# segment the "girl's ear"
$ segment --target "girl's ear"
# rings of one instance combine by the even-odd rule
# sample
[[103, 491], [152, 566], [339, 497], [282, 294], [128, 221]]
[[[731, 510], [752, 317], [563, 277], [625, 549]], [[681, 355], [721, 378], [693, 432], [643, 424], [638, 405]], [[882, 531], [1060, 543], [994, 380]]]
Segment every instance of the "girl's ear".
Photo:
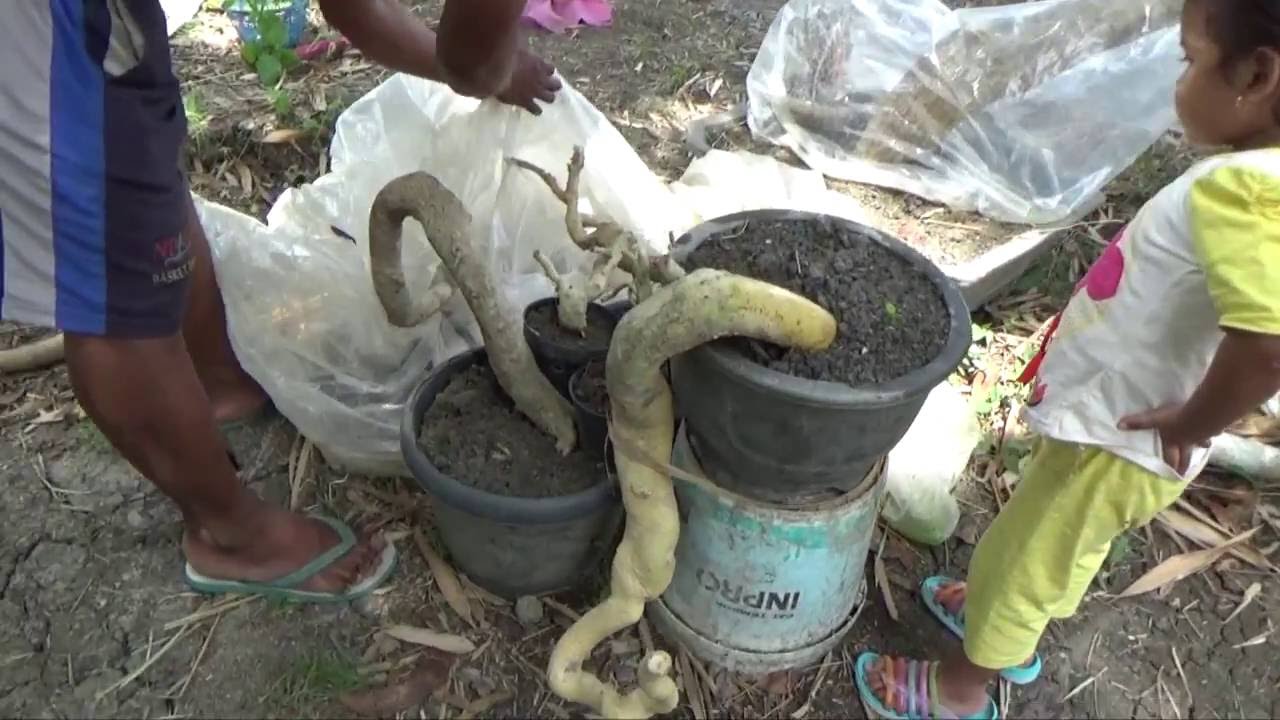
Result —
[[1266, 103], [1273, 107], [1280, 98], [1280, 51], [1274, 48], [1266, 47], [1256, 49], [1248, 60], [1240, 64], [1243, 72], [1243, 96]]

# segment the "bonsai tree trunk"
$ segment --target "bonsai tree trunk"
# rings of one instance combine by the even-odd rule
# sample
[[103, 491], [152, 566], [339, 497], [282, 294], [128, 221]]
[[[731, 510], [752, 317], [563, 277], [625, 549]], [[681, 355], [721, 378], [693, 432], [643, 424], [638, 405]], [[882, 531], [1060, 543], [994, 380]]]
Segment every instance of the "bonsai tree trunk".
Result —
[[672, 394], [660, 368], [671, 357], [721, 337], [736, 335], [807, 350], [825, 349], [835, 337], [836, 323], [828, 312], [808, 300], [774, 285], [704, 268], [660, 289], [628, 313], [616, 328], [607, 361], [607, 379], [617, 463], [627, 518], [624, 535], [613, 560], [609, 597], [567, 630], [554, 648], [548, 667], [549, 686], [563, 698], [588, 705], [607, 718], [644, 718], [675, 709], [679, 694], [670, 676], [671, 658], [662, 651], [652, 653], [640, 664], [639, 689], [624, 696], [581, 668], [600, 641], [641, 619], [646, 602], [658, 598], [672, 580], [679, 526], [676, 502], [669, 474], [656, 470], [670, 459], [674, 429]]
[[497, 289], [488, 265], [474, 250], [469, 237], [471, 218], [456, 196], [431, 175], [417, 171], [390, 181], [377, 195], [370, 212], [369, 231], [372, 273], [376, 292], [391, 323], [412, 327], [418, 316], [405, 286], [400, 251], [402, 224], [407, 216], [416, 219], [423, 227], [430, 242], [473, 313], [480, 328], [490, 364], [500, 384], [522, 413], [555, 440], [558, 451], [567, 455], [577, 442], [571, 407], [541, 373], [523, 337], [522, 314], [510, 310], [503, 295]]
[[593, 271], [584, 283], [578, 283], [559, 274], [545, 256], [536, 251], [534, 257], [555, 287], [558, 301], [558, 320], [562, 326], [584, 334], [586, 327], [588, 305], [601, 297], [611, 296], [626, 284], [610, 284], [609, 279], [615, 269], [620, 269], [631, 276], [637, 302], [642, 301], [652, 293], [653, 282], [667, 284], [684, 276], [684, 271], [668, 255], [650, 259], [637, 239], [614, 223], [581, 214], [579, 210], [580, 180], [584, 164], [584, 155], [581, 147], [575, 147], [569, 163], [565, 185], [562, 189], [549, 172], [523, 160], [511, 159], [511, 163], [536, 174], [566, 207], [565, 223], [569, 238], [580, 248], [598, 255]]
[[930, 154], [966, 114], [1008, 96], [1026, 91], [1087, 57], [1136, 40], [1142, 33], [1177, 23], [1182, 4], [1181, 0], [1150, 0], [1150, 13], [1146, 2], [1138, 0], [1081, 0], [1047, 8], [1009, 25], [1009, 32], [960, 30], [946, 37], [933, 53], [921, 57], [893, 91], [879, 101], [879, 109], [863, 131], [855, 154], [867, 160], [888, 163], [915, 162], [919, 149]]

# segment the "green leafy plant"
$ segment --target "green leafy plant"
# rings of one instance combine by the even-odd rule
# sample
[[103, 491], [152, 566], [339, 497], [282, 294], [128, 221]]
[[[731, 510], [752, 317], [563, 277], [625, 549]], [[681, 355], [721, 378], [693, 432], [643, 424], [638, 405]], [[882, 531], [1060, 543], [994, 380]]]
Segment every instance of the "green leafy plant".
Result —
[[896, 304], [890, 301], [886, 301], [884, 305], [886, 315], [891, 323], [896, 324], [900, 316], [900, 311]]
[[245, 0], [251, 20], [256, 29], [257, 35], [256, 39], [242, 45], [241, 54], [246, 63], [255, 70], [261, 83], [268, 88], [275, 88], [283, 78], [286, 72], [299, 64], [299, 60], [293, 49], [288, 46], [288, 31], [283, 19], [270, 0]]

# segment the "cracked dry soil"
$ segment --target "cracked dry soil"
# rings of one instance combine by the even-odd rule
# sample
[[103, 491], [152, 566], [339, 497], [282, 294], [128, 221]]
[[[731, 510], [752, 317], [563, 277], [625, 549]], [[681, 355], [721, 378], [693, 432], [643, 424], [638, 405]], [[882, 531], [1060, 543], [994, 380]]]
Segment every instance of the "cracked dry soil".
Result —
[[[0, 443], [0, 653], [0, 716], [49, 717], [235, 717], [348, 715], [322, 687], [303, 687], [298, 668], [310, 658], [328, 656], [359, 658], [377, 624], [352, 608], [287, 607], [258, 601], [222, 614], [211, 637], [211, 621], [195, 625], [161, 652], [175, 632], [165, 626], [187, 616], [206, 602], [187, 593], [180, 580], [179, 519], [172, 506], [107, 448], [81, 442], [40, 459], [10, 441]], [[1053, 625], [1041, 648], [1047, 670], [1040, 683], [1012, 691], [1012, 717], [1280, 717], [1272, 620], [1276, 581], [1247, 574], [1210, 572], [1178, 583], [1168, 595], [1116, 601], [1096, 592], [1075, 619]], [[877, 589], [845, 648], [850, 656], [867, 647], [890, 652], [922, 654], [955, 646], [916, 602], [913, 589], [920, 578], [937, 572], [961, 573], [970, 548], [953, 539], [950, 554], [890, 543], [885, 562], [901, 619], [890, 620]], [[402, 609], [397, 620], [456, 631], [466, 629], [424, 596], [426, 570], [413, 557], [406, 560], [387, 597]], [[530, 650], [533, 663], [499, 682], [518, 689], [511, 703], [494, 709], [493, 716], [529, 715], [545, 704], [545, 686], [535, 672], [558, 633], [544, 632]], [[827, 673], [813, 700], [812, 717], [862, 717], [862, 710], [843, 667]], [[1148, 551], [1112, 572], [1107, 586], [1121, 588], [1153, 563]], [[1225, 624], [1243, 588], [1258, 579], [1264, 591], [1242, 614]], [[270, 467], [260, 489], [278, 498], [284, 467]], [[759, 716], [746, 706], [725, 704], [712, 717]], [[797, 673], [798, 705], [815, 673]], [[118, 689], [111, 689], [145, 664], [145, 672]], [[1091, 678], [1096, 679], [1064, 703], [1062, 699]], [[480, 645], [486, 640], [484, 630], [468, 631]], [[358, 487], [367, 480], [352, 477], [345, 482]], [[477, 672], [463, 660], [458, 672]], [[693, 717], [687, 705], [676, 716]], [[495, 647], [507, 641], [493, 633]]]

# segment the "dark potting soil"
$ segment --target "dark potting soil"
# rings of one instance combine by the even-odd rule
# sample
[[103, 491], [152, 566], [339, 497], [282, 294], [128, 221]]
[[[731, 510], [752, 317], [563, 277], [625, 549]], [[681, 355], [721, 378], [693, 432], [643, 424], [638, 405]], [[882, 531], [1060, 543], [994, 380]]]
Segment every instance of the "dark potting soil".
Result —
[[857, 231], [813, 219], [753, 221], [744, 229], [709, 238], [693, 251], [685, 264], [688, 269], [711, 267], [763, 280], [805, 296], [831, 312], [838, 322], [838, 333], [831, 347], [818, 353], [795, 352], [762, 343], [740, 339], [732, 341], [757, 362], [783, 373], [809, 379], [842, 382], [851, 385], [873, 384], [895, 379], [927, 364], [940, 354], [949, 334], [950, 320], [942, 295], [922, 271]]
[[562, 326], [558, 319], [558, 306], [553, 303], [546, 303], [530, 310], [527, 314], [525, 320], [541, 337], [559, 346], [582, 351], [608, 347], [614, 327], [597, 312], [587, 311], [587, 325], [585, 335], [580, 334], [576, 331]]
[[491, 370], [486, 365], [477, 365], [457, 375], [435, 400], [427, 412], [419, 444], [440, 471], [471, 487], [500, 495], [520, 497], [552, 497], [570, 494], [590, 487], [606, 476], [605, 466], [577, 450], [566, 457], [560, 455], [552, 439], [539, 430], [520, 413], [502, 390]]
[[601, 362], [591, 362], [586, 367], [574, 390], [576, 398], [588, 409], [600, 415], [606, 415], [608, 408], [608, 398], [605, 371], [605, 364]]

